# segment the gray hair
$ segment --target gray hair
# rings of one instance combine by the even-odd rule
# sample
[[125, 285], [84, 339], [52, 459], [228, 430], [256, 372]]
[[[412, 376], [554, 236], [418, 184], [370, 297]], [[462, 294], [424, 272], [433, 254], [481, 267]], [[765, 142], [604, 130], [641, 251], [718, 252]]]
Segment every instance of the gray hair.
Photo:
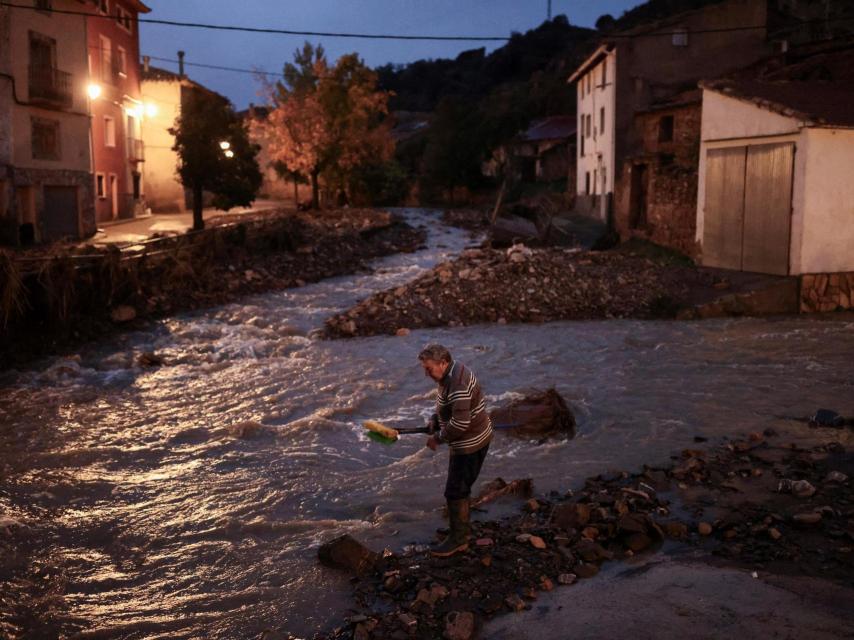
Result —
[[418, 360], [421, 361], [428, 360], [436, 362], [444, 361], [449, 363], [453, 360], [451, 354], [447, 348], [440, 344], [431, 344], [422, 349], [418, 356]]

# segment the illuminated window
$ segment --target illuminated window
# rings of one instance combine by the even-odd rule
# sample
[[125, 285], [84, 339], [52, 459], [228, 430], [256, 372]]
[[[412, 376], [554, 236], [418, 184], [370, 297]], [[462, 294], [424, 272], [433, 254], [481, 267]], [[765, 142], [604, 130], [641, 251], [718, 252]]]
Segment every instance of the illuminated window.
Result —
[[115, 119], [106, 115], [104, 118], [104, 144], [108, 147], [116, 147], [116, 136]]
[[685, 28], [679, 28], [674, 30], [672, 34], [672, 46], [688, 47], [688, 30]]

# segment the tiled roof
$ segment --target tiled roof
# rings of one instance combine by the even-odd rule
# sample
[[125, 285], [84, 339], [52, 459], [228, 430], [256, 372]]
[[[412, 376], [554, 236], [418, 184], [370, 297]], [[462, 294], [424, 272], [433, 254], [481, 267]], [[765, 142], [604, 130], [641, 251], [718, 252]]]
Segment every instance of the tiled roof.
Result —
[[525, 132], [521, 134], [520, 139], [526, 141], [533, 141], [561, 139], [573, 137], [576, 132], [576, 120], [574, 116], [553, 116], [534, 121]]
[[181, 81], [181, 76], [177, 73], [153, 66], [149, 65], [148, 70], [143, 67], [141, 70], [141, 79], [145, 80], [160, 81]]
[[782, 81], [775, 82], [752, 80], [717, 80], [719, 81], [701, 83], [703, 87], [729, 96], [752, 103], [759, 107], [815, 125], [826, 126], [854, 127], [854, 86], [846, 84], [809, 81]]

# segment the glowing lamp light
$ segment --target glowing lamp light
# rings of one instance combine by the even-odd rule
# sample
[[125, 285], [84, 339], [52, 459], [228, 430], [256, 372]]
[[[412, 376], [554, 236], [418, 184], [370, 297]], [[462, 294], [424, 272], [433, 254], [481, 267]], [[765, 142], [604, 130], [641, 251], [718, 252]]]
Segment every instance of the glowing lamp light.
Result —
[[87, 92], [90, 99], [94, 100], [98, 98], [102, 94], [102, 89], [100, 85], [95, 83], [90, 83], [87, 87]]
[[222, 150], [229, 150], [231, 145], [228, 141], [222, 141], [218, 144]]
[[225, 150], [225, 155], [227, 158], [231, 158], [234, 156], [234, 152], [229, 149]]
[[158, 106], [155, 104], [150, 102], [145, 104], [144, 110], [147, 117], [155, 117], [158, 113]]
[[126, 107], [127, 114], [135, 118], [140, 118], [142, 111], [140, 107], [136, 106]]

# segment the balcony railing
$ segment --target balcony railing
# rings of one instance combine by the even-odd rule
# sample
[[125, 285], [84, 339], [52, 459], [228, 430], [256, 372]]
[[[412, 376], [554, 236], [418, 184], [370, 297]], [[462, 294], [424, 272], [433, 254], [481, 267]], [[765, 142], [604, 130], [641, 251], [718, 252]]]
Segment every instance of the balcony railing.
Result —
[[144, 162], [144, 145], [142, 139], [130, 138], [130, 137], [126, 139], [127, 147], [127, 157], [129, 161]]
[[70, 108], [73, 102], [71, 74], [52, 67], [29, 66], [29, 97], [31, 102], [38, 102], [48, 105]]

